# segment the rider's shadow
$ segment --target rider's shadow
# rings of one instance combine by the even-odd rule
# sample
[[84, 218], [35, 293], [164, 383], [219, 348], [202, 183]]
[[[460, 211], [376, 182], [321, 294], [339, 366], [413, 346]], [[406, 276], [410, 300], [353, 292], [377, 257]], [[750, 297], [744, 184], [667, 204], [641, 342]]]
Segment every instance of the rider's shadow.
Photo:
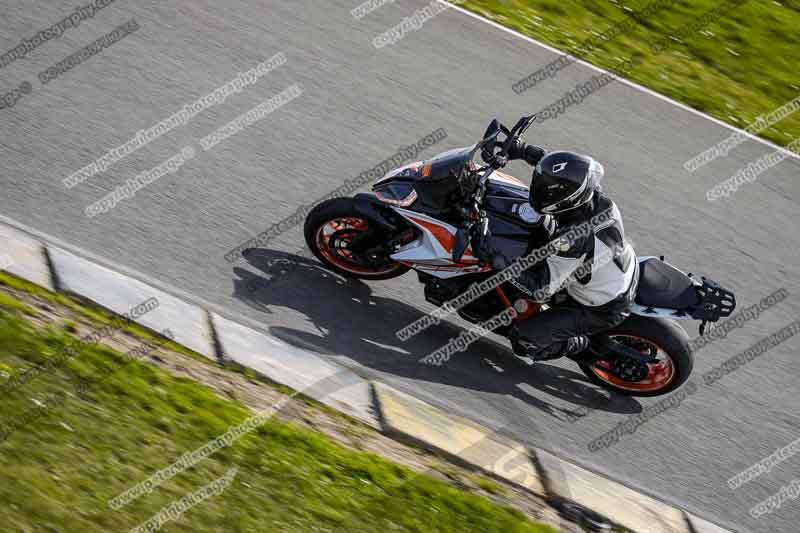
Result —
[[314, 351], [326, 357], [344, 354], [364, 367], [414, 380], [422, 380], [485, 392], [515, 397], [559, 419], [574, 419], [577, 411], [556, 406], [540, 396], [524, 392], [521, 384], [568, 402], [587, 409], [626, 414], [640, 412], [642, 405], [632, 398], [610, 393], [590, 384], [582, 373], [543, 363], [528, 368], [513, 356], [503, 339], [492, 335], [476, 341], [463, 352], [456, 353], [441, 367], [418, 362], [464, 330], [446, 321], [429, 328], [402, 343], [394, 333], [424, 315], [420, 310], [396, 299], [375, 296], [367, 283], [340, 276], [325, 269], [315, 259], [268, 249], [250, 249], [243, 256], [260, 274], [235, 266], [234, 296], [261, 311], [271, 313], [271, 306], [287, 308], [301, 314], [314, 325], [315, 333], [285, 326], [270, 326], [270, 333], [290, 344]]

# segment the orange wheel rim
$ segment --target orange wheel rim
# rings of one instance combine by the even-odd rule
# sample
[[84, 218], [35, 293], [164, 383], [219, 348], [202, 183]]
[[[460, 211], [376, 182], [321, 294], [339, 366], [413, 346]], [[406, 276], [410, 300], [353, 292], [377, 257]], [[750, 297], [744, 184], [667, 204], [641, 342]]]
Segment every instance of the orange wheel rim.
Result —
[[[355, 217], [341, 217], [329, 221], [321, 225], [317, 231], [316, 240], [318, 250], [331, 264], [344, 271], [367, 276], [378, 276], [388, 274], [404, 266], [393, 262], [382, 269], [367, 267], [359, 263], [347, 246], [352, 242], [355, 237], [369, 229], [368, 221]], [[334, 234], [338, 234], [335, 242], [331, 242]]]
[[625, 380], [615, 375], [612, 371], [612, 363], [606, 360], [599, 360], [591, 365], [592, 372], [601, 380], [618, 388], [631, 391], [648, 392], [660, 390], [669, 385], [675, 378], [676, 374], [674, 362], [667, 352], [650, 340], [628, 335], [616, 335], [611, 338], [615, 340], [627, 339], [637, 342], [643, 346], [647, 346], [656, 351], [656, 357], [663, 354], [664, 358], [656, 363], [648, 363], [648, 376], [643, 380], [634, 382]]

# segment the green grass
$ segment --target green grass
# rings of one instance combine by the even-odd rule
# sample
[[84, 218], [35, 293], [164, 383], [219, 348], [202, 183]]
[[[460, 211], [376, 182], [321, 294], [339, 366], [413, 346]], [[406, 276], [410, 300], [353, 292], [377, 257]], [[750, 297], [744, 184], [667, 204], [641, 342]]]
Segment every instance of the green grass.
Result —
[[[745, 127], [761, 114], [768, 113], [800, 95], [800, 77], [796, 71], [800, 55], [800, 0], [750, 0], [735, 9], [726, 11], [726, 15], [658, 55], [653, 52], [649, 44], [666, 36], [679, 34], [681, 29], [720, 4], [719, 0], [680, 0], [637, 26], [632, 33], [621, 35], [584, 55], [575, 54], [596, 65], [612, 70], [624, 60], [637, 59], [636, 65], [626, 77], [738, 127]], [[638, 11], [653, 0], [598, 1], [561, 0], [465, 0], [464, 7], [567, 52], [573, 52], [578, 45], [625, 19], [627, 11], [622, 6]], [[800, 135], [800, 111], [758, 134], [784, 146]], [[529, 74], [544, 65], [532, 63]]]
[[470, 479], [479, 487], [485, 491], [492, 494], [504, 495], [508, 492], [500, 485], [494, 481], [484, 476], [478, 475], [472, 475]]
[[3, 292], [0, 292], [0, 309], [19, 311], [27, 315], [35, 316], [36, 311], [31, 307]]
[[[53, 292], [16, 276], [0, 271], [0, 285], [23, 291], [55, 304], [63, 305], [93, 321], [100, 325], [110, 325], [117, 315], [107, 309], [78, 297], [62, 293]], [[208, 358], [182, 345], [168, 339], [136, 323], [123, 324], [119, 329], [133, 334], [150, 341], [158, 342], [173, 351], [184, 354], [204, 363], [209, 363]], [[35, 310], [29, 307], [29, 314], [35, 314]]]
[[[245, 406], [219, 398], [208, 388], [186, 378], [177, 378], [152, 365], [136, 362], [108, 348], [96, 345], [85, 347], [61, 369], [41, 376], [0, 399], [0, 421], [6, 429], [23, 424], [0, 443], [0, 517], [3, 531], [122, 531], [137, 526], [177, 499], [222, 476], [229, 469], [238, 465], [238, 474], [226, 491], [188, 510], [178, 521], [167, 524], [165, 531], [233, 531], [323, 531], [372, 532], [376, 531], [509, 532], [552, 533], [554, 529], [528, 521], [521, 513], [370, 454], [348, 450], [317, 431], [274, 420], [116, 512], [107, 507], [107, 501], [250, 416]], [[24, 317], [24, 305], [9, 305], [8, 295], [0, 303], [0, 367], [5, 373], [18, 370], [59, 352], [70, 339], [63, 327], [37, 328]], [[74, 385], [80, 378], [91, 386], [78, 395]], [[43, 401], [47, 408], [37, 408], [32, 399]]]
[[[94, 323], [93, 330], [112, 323], [116, 315], [96, 304], [73, 295], [54, 292], [11, 274], [0, 271], [0, 285], [26, 292], [56, 305], [63, 305]], [[136, 323], [121, 324], [120, 329], [148, 341], [153, 342], [169, 350], [186, 355], [204, 364], [217, 365], [205, 356], [144, 327]], [[268, 379], [249, 368], [231, 361], [225, 361], [223, 366], [227, 370], [241, 374], [251, 380], [264, 383], [284, 394], [293, 394], [293, 390]], [[5, 305], [7, 309], [16, 309], [32, 316], [38, 312], [33, 308], [0, 291], [0, 307]], [[299, 394], [296, 399], [334, 416], [354, 420], [346, 415], [309, 397]], [[67, 320], [63, 325], [65, 330], [74, 333], [78, 325], [72, 320]]]

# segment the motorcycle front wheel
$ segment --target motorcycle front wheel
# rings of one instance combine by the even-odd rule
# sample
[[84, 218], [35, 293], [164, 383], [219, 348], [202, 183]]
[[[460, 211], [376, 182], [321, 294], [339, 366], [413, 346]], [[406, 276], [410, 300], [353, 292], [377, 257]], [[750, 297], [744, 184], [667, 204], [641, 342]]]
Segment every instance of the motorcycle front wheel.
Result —
[[374, 231], [378, 224], [356, 211], [352, 198], [335, 198], [324, 201], [313, 208], [306, 217], [304, 228], [304, 234], [307, 245], [312, 252], [325, 266], [342, 275], [354, 278], [370, 280], [382, 280], [397, 277], [407, 272], [409, 267], [385, 257], [381, 258], [367, 257], [349, 250], [348, 245], [357, 237], [369, 231]]

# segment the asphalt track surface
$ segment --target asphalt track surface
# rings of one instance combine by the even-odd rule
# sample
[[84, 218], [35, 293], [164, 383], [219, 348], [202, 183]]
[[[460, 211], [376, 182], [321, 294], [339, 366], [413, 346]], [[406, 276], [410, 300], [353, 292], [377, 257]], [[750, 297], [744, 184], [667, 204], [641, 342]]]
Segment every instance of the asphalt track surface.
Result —
[[[560, 98], [563, 92], [597, 73], [586, 65], [574, 65], [522, 95], [513, 94], [511, 84], [555, 58], [554, 52], [451, 8], [392, 46], [374, 49], [372, 39], [423, 5], [419, 0], [388, 4], [358, 22], [349, 14], [356, 1], [254, 0], [156, 2], [119, 0], [0, 71], [0, 94], [29, 81], [33, 90], [10, 108], [0, 110], [0, 214], [257, 322], [263, 330], [526, 442], [538, 445], [740, 531], [795, 532], [800, 521], [800, 501], [788, 501], [774, 513], [755, 520], [746, 511], [793, 480], [800, 458], [794, 456], [743, 487], [731, 491], [725, 480], [800, 437], [797, 337], [791, 339], [706, 388], [699, 375], [798, 318], [798, 204], [800, 161], [787, 159], [729, 197], [708, 203], [705, 191], [774, 148], [753, 140], [691, 175], [682, 169], [682, 162], [732, 133], [720, 124], [635, 87], [614, 82], [556, 119], [535, 126], [526, 137], [549, 148], [569, 148], [592, 154], [607, 165], [606, 189], [622, 208], [628, 234], [640, 255], [665, 255], [675, 266], [714, 277], [737, 292], [740, 309], [783, 287], [790, 298], [696, 354], [697, 393], [607, 449], [591, 454], [586, 444], [656, 400], [615, 399], [588, 383], [573, 364], [543, 364], [532, 370], [511, 362], [501, 339], [483, 339], [439, 369], [415, 362], [458, 333], [458, 323], [436, 327], [402, 344], [393, 333], [430, 309], [413, 274], [379, 283], [342, 282], [306, 259], [295, 270], [252, 294], [244, 285], [263, 276], [269, 260], [292, 258], [303, 242], [297, 226], [245, 260], [230, 265], [222, 256], [233, 247], [337, 187], [435, 129], [445, 128], [449, 137], [422, 155], [474, 142], [494, 115], [509, 123]], [[288, 62], [249, 87], [71, 190], [61, 180], [117, 145], [281, 50]], [[4, 51], [73, 11], [75, 2], [14, 2], [0, 1], [0, 49]], [[83, 209], [135, 175], [162, 162], [192, 142], [199, 153], [175, 173], [163, 177], [107, 213], [87, 219]], [[197, 140], [295, 82], [304, 89], [300, 97], [208, 151], [200, 151]], [[140, 29], [44, 86], [37, 74], [134, 16]], [[572, 422], [567, 414], [587, 407], [590, 413]], [[517, 166], [512, 172], [527, 180], [529, 172]], [[691, 337], [698, 323], [688, 322]]]

